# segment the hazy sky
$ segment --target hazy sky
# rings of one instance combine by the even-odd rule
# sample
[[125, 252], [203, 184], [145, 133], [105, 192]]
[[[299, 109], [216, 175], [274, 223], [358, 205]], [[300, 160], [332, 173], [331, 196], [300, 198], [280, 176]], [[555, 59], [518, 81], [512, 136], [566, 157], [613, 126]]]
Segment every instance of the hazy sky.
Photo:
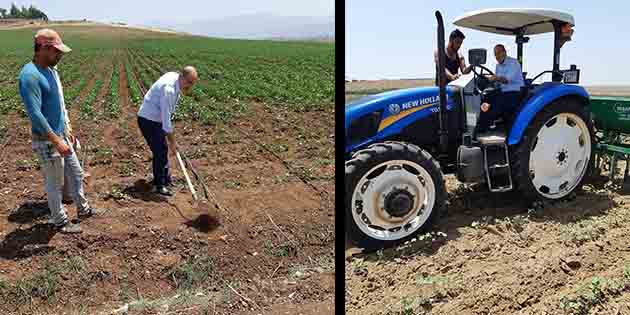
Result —
[[[345, 39], [346, 75], [356, 79], [397, 78], [434, 78], [433, 52], [437, 44], [437, 24], [434, 11], [440, 10], [444, 18], [446, 43], [449, 33], [454, 29], [453, 20], [466, 12], [489, 8], [507, 7], [532, 8], [546, 8], [565, 11], [573, 15], [576, 24], [572, 41], [565, 44], [561, 51], [561, 69], [567, 69], [573, 63], [581, 69], [580, 84], [630, 84], [630, 42], [627, 38], [630, 7], [630, 1], [537, 1], [529, 0], [509, 1], [459, 1], [449, 0], [433, 1], [411, 0], [387, 1], [365, 0], [345, 0]], [[553, 34], [530, 36], [530, 42], [524, 45], [524, 71], [537, 74], [552, 67], [553, 51]], [[487, 67], [494, 70], [496, 62], [492, 49], [496, 43], [504, 43], [510, 56], [516, 57], [515, 37], [491, 34], [464, 28], [459, 29], [465, 33], [466, 38], [460, 51], [467, 58], [469, 48], [486, 48], [488, 52]]]
[[31, 4], [45, 12], [52, 19], [87, 19], [106, 22], [111, 21], [120, 21], [132, 24], [139, 24], [154, 21], [179, 21], [202, 20], [256, 13], [270, 13], [282, 16], [334, 16], [334, 0], [313, 0], [305, 1], [283, 0], [270, 0], [264, 1], [246, 0], [213, 1], [193, 0], [171, 1], [159, 0], [109, 0], [105, 1], [83, 0], [48, 0], [12, 1], [0, 0], [0, 7], [8, 9], [13, 2], [19, 7], [23, 5], [27, 7]]

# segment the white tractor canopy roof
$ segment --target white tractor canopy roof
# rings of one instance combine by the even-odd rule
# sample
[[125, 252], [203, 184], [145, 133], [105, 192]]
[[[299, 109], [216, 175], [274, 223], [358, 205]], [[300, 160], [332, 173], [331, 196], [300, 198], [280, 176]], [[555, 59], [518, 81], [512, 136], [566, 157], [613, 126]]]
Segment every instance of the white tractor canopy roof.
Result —
[[555, 10], [545, 9], [502, 8], [496, 8], [469, 12], [455, 19], [453, 24], [459, 26], [486, 32], [507, 35], [515, 35], [514, 32], [520, 28], [524, 28], [524, 35], [540, 34], [554, 31], [553, 25], [549, 22], [556, 20], [569, 23], [571, 26], [575, 26], [573, 16], [567, 13]]

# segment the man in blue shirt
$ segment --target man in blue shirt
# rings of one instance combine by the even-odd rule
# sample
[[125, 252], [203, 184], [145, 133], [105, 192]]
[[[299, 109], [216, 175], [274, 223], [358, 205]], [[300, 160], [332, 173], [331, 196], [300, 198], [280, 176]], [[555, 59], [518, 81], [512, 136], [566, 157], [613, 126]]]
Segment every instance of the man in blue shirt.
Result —
[[54, 68], [61, 59], [64, 53], [71, 52], [70, 48], [63, 43], [60, 36], [52, 29], [42, 29], [36, 33], [34, 41], [34, 55], [33, 60], [22, 68], [18, 78], [20, 95], [24, 103], [26, 111], [31, 123], [32, 147], [38, 158], [44, 178], [48, 201], [48, 205], [51, 212], [51, 223], [63, 233], [81, 233], [80, 225], [71, 223], [62, 204], [62, 192], [64, 185], [64, 177], [69, 179], [68, 185], [74, 202], [77, 206], [77, 213], [79, 218], [100, 214], [104, 210], [99, 210], [90, 206], [84, 195], [82, 187], [83, 172], [73, 148], [74, 138], [69, 132], [59, 84]]
[[495, 74], [488, 77], [489, 80], [498, 82], [500, 91], [495, 94], [490, 96], [486, 101], [482, 103], [480, 116], [477, 128], [478, 132], [483, 132], [487, 130], [491, 123], [499, 117], [503, 117], [515, 111], [520, 104], [521, 89], [524, 85], [524, 81], [521, 66], [517, 59], [507, 56], [506, 49], [501, 43], [495, 46], [494, 51], [497, 62], [495, 70]]

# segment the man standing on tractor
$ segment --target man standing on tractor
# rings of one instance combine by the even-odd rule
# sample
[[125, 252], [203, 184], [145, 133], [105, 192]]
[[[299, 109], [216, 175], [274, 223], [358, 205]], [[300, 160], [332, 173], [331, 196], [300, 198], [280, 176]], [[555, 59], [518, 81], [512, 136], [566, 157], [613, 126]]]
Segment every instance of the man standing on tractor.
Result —
[[518, 108], [521, 94], [521, 89], [524, 85], [522, 70], [521, 66], [517, 59], [507, 56], [505, 47], [501, 44], [497, 44], [494, 48], [494, 52], [497, 62], [494, 75], [489, 76], [487, 80], [498, 82], [500, 89], [499, 93], [494, 94], [482, 103], [480, 116], [477, 128], [478, 132], [482, 132], [486, 131], [492, 122], [501, 116], [508, 115], [513, 112]]
[[[445, 50], [446, 54], [445, 68], [446, 76], [446, 84], [459, 78], [463, 74], [468, 74], [471, 70], [471, 66], [466, 67], [465, 58], [458, 52], [465, 38], [464, 34], [460, 30], [456, 29], [449, 35], [449, 41]], [[437, 49], [434, 53], [434, 61], [436, 65], [436, 74], [435, 85], [440, 85], [437, 78], [438, 56]], [[461, 75], [458, 71], [461, 70]]]

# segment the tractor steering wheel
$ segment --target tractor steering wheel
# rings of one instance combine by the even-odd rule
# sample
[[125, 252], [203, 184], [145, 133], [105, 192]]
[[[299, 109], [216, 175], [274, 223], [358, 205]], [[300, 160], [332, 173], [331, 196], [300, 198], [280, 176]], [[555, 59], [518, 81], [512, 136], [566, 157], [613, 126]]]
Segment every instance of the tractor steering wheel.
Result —
[[[489, 75], [495, 75], [493, 71], [482, 65], [475, 65], [471, 67], [471, 69], [477, 78], [475, 85], [475, 89], [478, 94], [486, 95], [497, 89], [497, 85], [496, 81], [490, 81], [484, 73], [484, 70], [488, 72]], [[482, 71], [478, 72], [474, 69], [478, 66]], [[479, 89], [479, 85], [483, 85], [483, 89]]]
[[[491, 70], [486, 67], [482, 65], [473, 65], [471, 69], [475, 75], [476, 74], [478, 76], [482, 76], [485, 69], [489, 74], [494, 75], [495, 75]], [[479, 73], [474, 69], [477, 67], [481, 68], [481, 72]]]

